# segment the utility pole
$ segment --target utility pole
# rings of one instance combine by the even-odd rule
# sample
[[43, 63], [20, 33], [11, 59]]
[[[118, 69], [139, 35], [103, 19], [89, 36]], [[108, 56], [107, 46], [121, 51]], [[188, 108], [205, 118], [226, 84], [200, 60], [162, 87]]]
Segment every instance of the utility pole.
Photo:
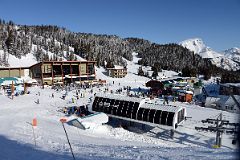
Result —
[[[223, 120], [222, 117], [222, 113], [220, 113], [218, 117], [215, 119], [211, 119], [209, 118], [205, 120], [202, 120], [202, 124], [203, 123], [215, 124], [217, 126], [200, 127], [195, 127], [196, 130], [201, 131], [207, 131], [216, 132], [216, 144], [214, 144], [218, 147], [221, 147], [222, 143], [222, 135], [223, 133], [232, 134], [234, 135], [234, 140], [232, 142], [233, 145], [236, 140], [236, 136], [238, 133], [238, 128], [240, 125], [239, 123], [231, 123], [227, 120]], [[234, 128], [231, 128], [223, 127], [227, 125], [230, 126], [234, 126]]]
[[216, 146], [222, 147], [221, 146], [222, 142], [221, 144], [222, 140], [222, 130], [221, 132], [220, 127], [222, 127], [222, 113], [219, 113], [221, 114], [217, 117], [217, 121], [216, 124], [217, 122], [216, 130], [217, 128], [216, 137]]
[[15, 90], [14, 86], [14, 82], [12, 80], [11, 89], [11, 93], [12, 99], [13, 101], [14, 93], [14, 88]]

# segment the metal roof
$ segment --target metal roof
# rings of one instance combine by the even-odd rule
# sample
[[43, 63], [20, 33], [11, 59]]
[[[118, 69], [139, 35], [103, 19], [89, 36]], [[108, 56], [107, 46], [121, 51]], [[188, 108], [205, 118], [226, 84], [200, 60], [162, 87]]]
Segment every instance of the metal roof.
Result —
[[136, 102], [140, 103], [142, 99], [134, 97], [130, 97], [119, 94], [111, 94], [97, 93], [96, 96], [101, 97], [112, 99], [121, 100], [129, 101]]
[[129, 101], [132, 102], [136, 102], [140, 103], [139, 107], [143, 108], [152, 109], [160, 110], [170, 112], [176, 112], [185, 107], [179, 106], [167, 105], [161, 104], [161, 103], [158, 99], [150, 100], [148, 99], [150, 98], [143, 98], [129, 97], [124, 95], [116, 94], [111, 94], [97, 93], [96, 96], [101, 97], [112, 99], [119, 100]]
[[174, 113], [179, 111], [179, 110], [183, 108], [180, 106], [167, 105], [161, 104], [150, 104], [146, 103], [142, 105], [141, 104], [140, 108], [152, 109], [165, 111], [170, 112], [174, 112]]

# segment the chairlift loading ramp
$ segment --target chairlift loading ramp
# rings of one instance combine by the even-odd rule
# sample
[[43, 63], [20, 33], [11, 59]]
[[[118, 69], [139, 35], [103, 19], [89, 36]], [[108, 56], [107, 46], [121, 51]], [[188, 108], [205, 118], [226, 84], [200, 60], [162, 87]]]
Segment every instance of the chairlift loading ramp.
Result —
[[94, 100], [92, 106], [92, 111], [97, 112], [103, 112], [107, 114], [108, 116], [129, 121], [131, 121], [146, 124], [153, 126], [165, 126], [172, 129], [176, 129], [179, 124], [181, 124], [184, 120], [186, 116], [186, 108], [180, 106], [176, 106], [159, 104], [149, 104], [145, 99], [130, 97], [119, 95], [101, 94], [97, 94], [94, 98]]

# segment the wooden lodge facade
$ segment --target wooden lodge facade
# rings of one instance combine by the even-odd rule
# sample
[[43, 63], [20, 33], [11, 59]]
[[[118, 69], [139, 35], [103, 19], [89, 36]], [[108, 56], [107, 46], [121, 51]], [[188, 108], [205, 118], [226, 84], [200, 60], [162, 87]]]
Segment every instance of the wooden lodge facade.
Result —
[[0, 78], [11, 77], [20, 77], [29, 76], [34, 79], [35, 79], [41, 84], [45, 84], [49, 85], [56, 84], [63, 84], [72, 83], [91, 82], [96, 80], [95, 70], [95, 66], [96, 62], [94, 61], [44, 61], [33, 65], [29, 67], [24, 67], [4, 68], [0, 68]]
[[60, 84], [67, 83], [80, 82], [78, 83], [85, 82], [90, 82], [94, 80], [96, 80], [95, 69], [95, 61], [45, 61], [36, 64], [30, 67], [30, 71], [29, 72], [31, 77], [35, 79], [40, 79], [42, 83], [42, 84], [46, 84], [50, 85], [58, 83]]
[[11, 68], [0, 68], [0, 78], [11, 77], [22, 77], [28, 73], [25, 72], [28, 72], [29, 68], [27, 67], [15, 67]]

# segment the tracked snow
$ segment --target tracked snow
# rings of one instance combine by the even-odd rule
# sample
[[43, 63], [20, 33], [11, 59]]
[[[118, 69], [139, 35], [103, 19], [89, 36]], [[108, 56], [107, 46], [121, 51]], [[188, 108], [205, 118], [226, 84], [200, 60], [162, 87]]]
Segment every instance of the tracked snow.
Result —
[[[60, 160], [67, 159], [71, 159], [71, 153], [65, 135], [64, 131], [58, 119], [65, 116], [60, 110], [66, 106], [80, 105], [89, 103], [89, 97], [93, 97], [93, 93], [104, 93], [106, 88], [110, 91], [115, 91], [121, 87], [128, 85], [134, 89], [140, 87], [145, 89], [145, 82], [150, 79], [138, 76], [136, 74], [139, 67], [136, 63], [138, 54], [134, 53], [133, 61], [127, 61], [128, 75], [124, 78], [111, 78], [105, 75], [103, 68], [97, 68], [97, 76], [98, 78], [107, 80], [107, 85], [98, 88], [94, 86], [92, 94], [89, 89], [80, 89], [81, 93], [84, 93], [85, 97], [78, 100], [75, 97], [76, 90], [69, 91], [65, 100], [60, 98], [66, 91], [56, 90], [46, 87], [43, 89], [36, 87], [29, 88], [30, 94], [14, 97], [13, 100], [0, 93], [0, 100], [1, 104], [0, 109], [0, 145], [1, 149], [0, 154], [0, 159], [8, 159], [15, 160], [22, 159], [29, 160], [33, 159], [37, 160], [43, 159], [48, 160], [55, 159]], [[65, 124], [65, 125], [76, 159], [144, 159], [148, 160], [169, 159], [190, 159], [236, 159], [236, 146], [231, 144], [232, 136], [223, 134], [223, 147], [218, 149], [213, 149], [216, 133], [202, 133], [195, 130], [194, 126], [203, 126], [201, 120], [208, 118], [215, 118], [219, 113], [223, 113], [225, 119], [234, 122], [238, 122], [238, 114], [207, 108], [203, 108], [199, 106], [187, 103], [173, 102], [169, 102], [175, 105], [181, 105], [186, 107], [189, 119], [182, 125], [178, 127], [173, 139], [169, 136], [169, 131], [160, 127], [153, 127], [147, 126], [145, 130], [140, 129], [135, 127], [131, 127], [127, 130], [120, 127], [114, 127], [110, 125], [103, 125], [87, 130], [82, 130], [73, 126]], [[36, 118], [38, 123], [35, 129], [37, 147], [34, 146], [31, 123], [33, 118]], [[171, 72], [165, 71], [166, 76], [172, 76]], [[51, 94], [54, 94], [54, 98], [52, 98]], [[39, 99], [39, 104], [35, 103]], [[125, 90], [122, 94], [126, 94]], [[71, 101], [74, 97], [74, 102]]]

